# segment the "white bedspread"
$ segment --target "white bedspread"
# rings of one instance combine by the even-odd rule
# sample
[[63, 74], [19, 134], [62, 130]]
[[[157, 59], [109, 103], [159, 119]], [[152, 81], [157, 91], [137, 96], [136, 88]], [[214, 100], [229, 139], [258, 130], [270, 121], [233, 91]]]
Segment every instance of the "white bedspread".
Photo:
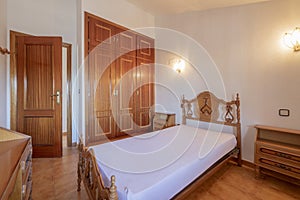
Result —
[[124, 200], [148, 200], [170, 199], [184, 188], [212, 165], [216, 161], [225, 155], [236, 146], [236, 140], [234, 134], [221, 133], [199, 129], [184, 125], [180, 125], [159, 131], [149, 133], [140, 136], [89, 147], [94, 149], [95, 155], [106, 185], [109, 186], [109, 180], [111, 175], [116, 175], [116, 184], [118, 191], [119, 199]]

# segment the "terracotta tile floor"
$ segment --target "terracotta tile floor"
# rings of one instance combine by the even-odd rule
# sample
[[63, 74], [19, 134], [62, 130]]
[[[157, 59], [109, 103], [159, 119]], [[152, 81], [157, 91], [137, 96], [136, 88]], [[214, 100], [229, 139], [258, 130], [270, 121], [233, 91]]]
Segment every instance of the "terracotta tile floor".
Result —
[[[300, 200], [300, 187], [292, 184], [269, 177], [265, 179], [255, 179], [253, 170], [232, 165], [228, 165], [221, 170], [208, 180], [186, 199], [193, 200], [245, 200]], [[78, 153], [76, 147], [69, 148], [64, 146], [63, 151], [63, 158], [58, 158], [44, 159], [46, 158], [33, 159], [33, 183], [32, 194], [33, 200], [83, 200], [88, 199], [88, 197], [83, 186], [81, 192], [77, 192], [77, 167]]]
[[33, 172], [32, 176], [33, 181], [32, 190], [32, 199], [35, 200], [83, 200], [88, 199], [88, 197], [83, 186], [81, 192], [77, 192], [77, 170], [78, 152], [76, 147], [66, 147], [64, 137], [63, 158], [33, 158]]

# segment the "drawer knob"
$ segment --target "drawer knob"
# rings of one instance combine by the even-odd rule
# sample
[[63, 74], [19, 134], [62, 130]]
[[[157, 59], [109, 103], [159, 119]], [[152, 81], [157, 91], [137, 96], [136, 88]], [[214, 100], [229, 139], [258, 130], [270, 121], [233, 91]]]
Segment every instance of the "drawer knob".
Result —
[[292, 171], [291, 168], [286, 166], [282, 164], [275, 164], [276, 167], [280, 168], [285, 170]]
[[22, 196], [24, 197], [26, 193], [26, 185], [23, 185], [22, 188]]
[[277, 156], [289, 159], [291, 159], [291, 156], [288, 155], [284, 153], [277, 152], [276, 154]]
[[25, 161], [21, 161], [21, 169], [24, 174], [25, 171], [25, 165], [26, 167]]

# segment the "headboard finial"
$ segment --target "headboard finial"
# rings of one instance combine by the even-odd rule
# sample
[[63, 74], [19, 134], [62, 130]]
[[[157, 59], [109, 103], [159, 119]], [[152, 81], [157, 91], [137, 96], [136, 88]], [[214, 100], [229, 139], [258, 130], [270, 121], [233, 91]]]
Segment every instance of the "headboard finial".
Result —
[[236, 109], [237, 115], [237, 123], [240, 123], [240, 102], [239, 93], [237, 93], [236, 100], [236, 105], [237, 111]]
[[239, 94], [238, 92], [236, 95], [236, 104], [239, 108], [240, 103], [240, 99]]
[[186, 124], [186, 117], [185, 114], [186, 116], [185, 106], [184, 105], [186, 102], [184, 95], [182, 95], [181, 103], [182, 113], [182, 124]]

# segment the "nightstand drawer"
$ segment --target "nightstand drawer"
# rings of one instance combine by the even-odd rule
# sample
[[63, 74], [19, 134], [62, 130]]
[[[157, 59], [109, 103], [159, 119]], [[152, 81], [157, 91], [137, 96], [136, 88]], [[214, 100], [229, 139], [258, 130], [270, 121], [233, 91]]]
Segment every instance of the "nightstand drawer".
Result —
[[287, 174], [285, 175], [291, 176], [296, 178], [300, 178], [300, 168], [293, 166], [288, 165], [271, 160], [262, 157], [258, 158], [258, 159], [256, 164], [262, 167], [276, 171], [280, 173]]
[[265, 157], [267, 157], [273, 160], [281, 161], [286, 163], [290, 163], [291, 165], [295, 165], [300, 167], [300, 150], [296, 148], [291, 147], [287, 148], [282, 146], [277, 146], [276, 144], [268, 143], [260, 141], [257, 141], [256, 144], [256, 154], [259, 154]]
[[263, 154], [265, 154], [274, 156], [285, 159], [290, 161], [294, 161], [299, 163], [300, 165], [300, 157], [298, 156], [293, 155], [288, 153], [285, 153], [277, 151], [271, 149], [267, 149], [267, 148], [262, 147], [258, 150]]

